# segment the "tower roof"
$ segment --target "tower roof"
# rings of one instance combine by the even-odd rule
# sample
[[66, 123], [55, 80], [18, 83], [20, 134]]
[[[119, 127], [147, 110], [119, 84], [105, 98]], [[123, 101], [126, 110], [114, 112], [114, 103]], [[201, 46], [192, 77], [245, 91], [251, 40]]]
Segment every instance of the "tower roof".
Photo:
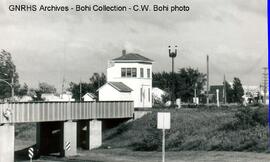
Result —
[[125, 62], [129, 61], [134, 62], [146, 62], [151, 63], [154, 61], [141, 55], [136, 53], [128, 53], [130, 54], [125, 54], [121, 56], [114, 59], [112, 60], [114, 61], [121, 62]]

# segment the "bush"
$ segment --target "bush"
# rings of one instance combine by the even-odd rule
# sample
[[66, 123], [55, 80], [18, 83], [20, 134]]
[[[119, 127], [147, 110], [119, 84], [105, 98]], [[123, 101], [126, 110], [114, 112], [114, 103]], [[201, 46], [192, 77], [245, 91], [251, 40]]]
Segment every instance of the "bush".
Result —
[[235, 114], [236, 120], [237, 118], [237, 123], [236, 123], [239, 127], [244, 129], [248, 128], [253, 127], [259, 124], [260, 125], [266, 126], [268, 122], [267, 113], [267, 109], [263, 108], [257, 108], [246, 107], [239, 109], [239, 111]]
[[252, 117], [256, 122], [264, 126], [267, 126], [268, 124], [268, 114], [267, 116], [268, 112], [268, 108], [263, 107], [261, 108], [257, 108], [254, 112], [254, 113]]
[[161, 138], [161, 134], [159, 130], [155, 129], [154, 131], [154, 129], [151, 131], [143, 132], [143, 136], [142, 136], [143, 138], [134, 143], [134, 150], [141, 151], [148, 151], [161, 150], [161, 143], [160, 145]]

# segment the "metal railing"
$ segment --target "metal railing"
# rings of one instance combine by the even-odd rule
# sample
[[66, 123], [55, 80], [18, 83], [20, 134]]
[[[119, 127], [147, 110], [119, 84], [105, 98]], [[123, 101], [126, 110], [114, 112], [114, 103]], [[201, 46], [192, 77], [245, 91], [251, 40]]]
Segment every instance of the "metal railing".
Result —
[[0, 123], [15, 123], [34, 122], [57, 121], [73, 120], [94, 119], [100, 119], [123, 118], [133, 118], [134, 106], [132, 101], [103, 101], [101, 102], [36, 102], [38, 103], [32, 102], [16, 103], [0, 104]]

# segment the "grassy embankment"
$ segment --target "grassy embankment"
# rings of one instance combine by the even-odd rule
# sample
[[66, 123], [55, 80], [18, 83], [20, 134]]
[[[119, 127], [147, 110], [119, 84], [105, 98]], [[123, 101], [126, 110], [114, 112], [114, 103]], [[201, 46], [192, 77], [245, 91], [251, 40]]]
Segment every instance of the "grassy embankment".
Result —
[[[172, 110], [166, 110], [171, 112], [172, 118], [171, 129], [166, 131], [166, 149], [171, 151], [186, 150], [203, 150], [207, 151], [211, 150], [222, 151], [250, 151], [263, 152], [267, 151], [267, 134], [268, 136], [267, 117], [268, 111], [267, 107], [262, 108], [251, 108], [231, 107], [229, 108], [204, 108]], [[152, 113], [134, 121], [120, 125], [103, 133], [103, 148], [111, 147], [112, 148], [127, 148], [132, 150], [157, 151], [161, 151], [161, 130], [156, 129], [156, 113], [160, 110], [154, 110]], [[35, 141], [35, 124], [16, 124], [16, 138], [20, 141]]]
[[[166, 149], [171, 151], [186, 150], [204, 150], [208, 151], [212, 150], [221, 151], [250, 151], [263, 152], [267, 151], [267, 134], [268, 136], [267, 117], [268, 111], [267, 107], [255, 107], [251, 108], [235, 107], [231, 107], [229, 108], [201, 108], [191, 109], [169, 110], [172, 116], [171, 129], [166, 131]], [[120, 125], [113, 129], [106, 131], [103, 135], [103, 148], [126, 148], [134, 150], [155, 151], [161, 151], [161, 130], [156, 129], [156, 119], [158, 110], [154, 110], [151, 114], [146, 115], [140, 119]]]

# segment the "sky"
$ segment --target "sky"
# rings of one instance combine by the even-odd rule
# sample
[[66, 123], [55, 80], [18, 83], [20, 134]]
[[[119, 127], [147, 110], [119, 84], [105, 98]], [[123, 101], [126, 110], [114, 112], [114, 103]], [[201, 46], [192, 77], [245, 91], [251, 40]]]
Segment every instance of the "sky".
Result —
[[[69, 82], [89, 81], [89, 79], [94, 72], [106, 72], [108, 60], [119, 57], [123, 49], [133, 53], [138, 53], [155, 61], [153, 65], [153, 72], [171, 71], [171, 61], [168, 55], [168, 45], [178, 45], [178, 54], [175, 60], [175, 68], [191, 67], [197, 69], [201, 72], [206, 73], [206, 54], [210, 59], [210, 84], [222, 84], [224, 73], [228, 81], [232, 81], [234, 77], [239, 77], [244, 85], [259, 85], [262, 81], [262, 68], [267, 66], [267, 11], [266, 0], [147, 0], [141, 0], [129, 1], [125, 0], [105, 1], [96, 0], [92, 1], [81, 0], [3, 0], [0, 3], [0, 48], [10, 52], [17, 69], [20, 83], [26, 83], [31, 87], [37, 87], [39, 82], [47, 82], [53, 85], [60, 91], [63, 77], [65, 77], [67, 86]], [[187, 12], [74, 12], [10, 12], [7, 7], [14, 4], [59, 5], [66, 5], [73, 6], [77, 4], [88, 5], [94, 4], [121, 5], [152, 5], [156, 4], [175, 5], [188, 5], [191, 9]]]

